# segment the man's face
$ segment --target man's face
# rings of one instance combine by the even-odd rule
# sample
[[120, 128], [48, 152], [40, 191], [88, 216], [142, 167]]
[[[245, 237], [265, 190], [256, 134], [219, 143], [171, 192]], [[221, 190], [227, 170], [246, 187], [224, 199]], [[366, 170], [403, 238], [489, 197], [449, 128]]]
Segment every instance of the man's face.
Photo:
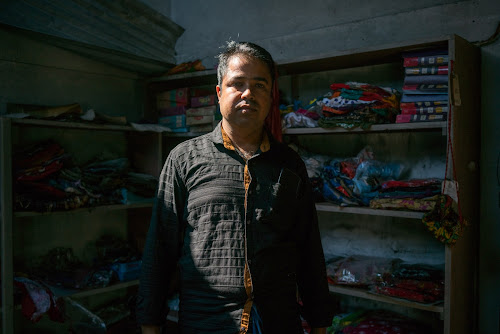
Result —
[[222, 81], [222, 85], [216, 87], [221, 113], [225, 121], [234, 127], [248, 127], [255, 128], [262, 127], [266, 117], [270, 109], [272, 100], [271, 94], [272, 84], [272, 79], [268, 68], [265, 63], [255, 58], [243, 57], [237, 55], [229, 58], [228, 70]]

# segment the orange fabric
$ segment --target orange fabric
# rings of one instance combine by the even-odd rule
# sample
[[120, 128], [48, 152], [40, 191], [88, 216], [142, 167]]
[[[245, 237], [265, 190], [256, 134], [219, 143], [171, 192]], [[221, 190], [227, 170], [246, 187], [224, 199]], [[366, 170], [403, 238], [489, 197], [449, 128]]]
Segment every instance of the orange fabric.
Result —
[[244, 306], [241, 321], [240, 329], [240, 333], [246, 333], [249, 327], [251, 310], [253, 305], [252, 290], [253, 290], [251, 276], [248, 264], [245, 264], [244, 281], [245, 288], [247, 295], [247, 299]]

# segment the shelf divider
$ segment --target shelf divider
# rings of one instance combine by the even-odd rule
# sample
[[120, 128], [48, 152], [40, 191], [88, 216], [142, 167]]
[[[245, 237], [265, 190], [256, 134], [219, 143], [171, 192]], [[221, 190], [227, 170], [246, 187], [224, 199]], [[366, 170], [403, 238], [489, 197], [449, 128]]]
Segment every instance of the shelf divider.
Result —
[[330, 292], [338, 294], [351, 296], [376, 301], [393, 304], [409, 308], [418, 309], [426, 311], [438, 313], [442, 314], [444, 312], [444, 308], [442, 304], [425, 304], [402, 299], [373, 293], [359, 289], [355, 288], [335, 285], [329, 285]]
[[373, 209], [366, 207], [344, 207], [337, 205], [325, 202], [316, 203], [316, 207], [317, 211], [326, 212], [346, 213], [355, 214], [359, 214], [379, 216], [395, 217], [404, 218], [418, 219], [422, 219], [424, 213], [416, 211], [407, 211], [389, 210]]

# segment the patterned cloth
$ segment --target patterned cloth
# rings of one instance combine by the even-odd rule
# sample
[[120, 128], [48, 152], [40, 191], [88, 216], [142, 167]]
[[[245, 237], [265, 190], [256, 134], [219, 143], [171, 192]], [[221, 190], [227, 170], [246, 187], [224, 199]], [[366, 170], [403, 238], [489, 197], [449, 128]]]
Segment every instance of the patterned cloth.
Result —
[[435, 207], [432, 211], [424, 215], [422, 221], [427, 227], [429, 231], [433, 233], [434, 237], [443, 243], [450, 245], [454, 245], [458, 239], [462, 234], [467, 223], [464, 219], [461, 219], [452, 206], [453, 202], [452, 198], [446, 195], [440, 195], [437, 200]]

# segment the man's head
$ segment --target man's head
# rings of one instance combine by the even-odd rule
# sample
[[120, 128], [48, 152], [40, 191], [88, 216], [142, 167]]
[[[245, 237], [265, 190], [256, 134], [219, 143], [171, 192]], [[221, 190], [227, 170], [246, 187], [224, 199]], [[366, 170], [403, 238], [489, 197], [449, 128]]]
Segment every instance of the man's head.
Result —
[[259, 59], [268, 67], [270, 75], [274, 84], [275, 76], [275, 64], [273, 59], [271, 55], [268, 51], [261, 47], [253, 43], [249, 42], [243, 42], [229, 41], [226, 46], [225, 50], [218, 55], [218, 60], [217, 77], [219, 87], [222, 83], [222, 81], [227, 72], [228, 63], [230, 58], [237, 55], [244, 57], [250, 57], [254, 58]]
[[225, 51], [219, 55], [218, 84], [216, 88], [224, 127], [236, 129], [240, 131], [261, 131], [271, 107], [273, 99], [272, 95], [275, 76], [274, 62], [271, 56], [265, 49], [252, 43], [244, 42], [229, 42]]

